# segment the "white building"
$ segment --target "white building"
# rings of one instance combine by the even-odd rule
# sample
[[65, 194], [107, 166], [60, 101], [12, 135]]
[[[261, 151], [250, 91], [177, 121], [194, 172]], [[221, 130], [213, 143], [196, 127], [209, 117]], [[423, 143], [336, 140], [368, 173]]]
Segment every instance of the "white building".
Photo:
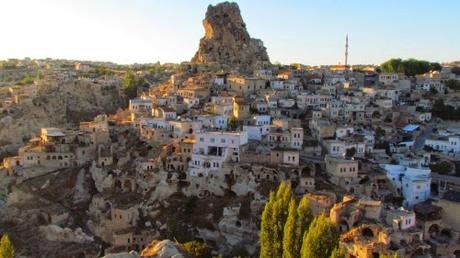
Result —
[[228, 123], [228, 116], [226, 115], [201, 115], [197, 117], [197, 120], [202, 122], [204, 128], [221, 129], [227, 129]]
[[391, 109], [393, 106], [393, 100], [389, 98], [381, 98], [376, 100], [375, 99], [375, 104], [380, 107], [384, 109]]
[[174, 137], [182, 137], [188, 135], [192, 135], [196, 133], [197, 132], [201, 131], [202, 125], [203, 124], [199, 121], [167, 121], [168, 127], [171, 132], [172, 132]]
[[340, 140], [325, 140], [324, 142], [327, 152], [332, 156], [345, 156], [347, 150], [354, 148], [355, 150], [355, 156], [364, 156], [366, 152], [369, 153], [373, 151], [372, 144], [365, 145], [367, 144], [363, 142], [348, 142]]
[[440, 137], [436, 139], [427, 139], [425, 142], [425, 146], [429, 146], [436, 150], [440, 151], [446, 154], [449, 153], [460, 153], [460, 136], [454, 135], [456, 136]]
[[345, 159], [331, 156], [327, 154], [325, 158], [326, 171], [331, 177], [331, 181], [335, 184], [343, 186], [350, 185], [358, 177], [359, 167], [358, 161], [354, 160]]
[[392, 210], [387, 210], [385, 219], [386, 223], [390, 225], [396, 230], [406, 230], [411, 228], [415, 226], [416, 224], [416, 216], [414, 211], [407, 210], [401, 207], [400, 209]]
[[248, 143], [248, 136], [247, 132], [217, 132], [207, 132], [197, 133], [195, 137], [195, 142], [193, 146], [193, 151], [191, 160], [189, 164], [189, 173], [193, 176], [206, 176], [210, 173], [217, 173], [222, 167], [224, 163], [229, 161], [238, 162], [240, 161], [241, 147]]
[[415, 113], [418, 120], [418, 121], [423, 122], [427, 122], [431, 121], [432, 117], [432, 116], [431, 112], [417, 112]]
[[278, 105], [283, 108], [292, 108], [296, 103], [297, 102], [293, 99], [287, 98], [284, 99], [283, 97], [283, 99], [279, 99], [278, 101]]
[[243, 127], [243, 131], [247, 132], [248, 136], [248, 139], [253, 140], [262, 140], [263, 136], [267, 135], [269, 133], [270, 129], [268, 126], [264, 125], [244, 125]]
[[333, 99], [333, 97], [328, 95], [312, 95], [304, 93], [303, 93], [297, 96], [297, 104], [298, 108], [303, 109], [309, 107], [326, 107]]
[[254, 125], [259, 125], [259, 126], [263, 125], [267, 125], [266, 126], [271, 124], [271, 116], [267, 115], [256, 115], [253, 117], [254, 123]]
[[152, 110], [152, 114], [154, 117], [158, 117], [163, 118], [167, 120], [174, 120], [177, 118], [177, 114], [175, 110], [173, 108], [167, 107], [161, 107], [157, 108], [153, 108]]
[[275, 126], [271, 126], [270, 131], [267, 138], [270, 144], [274, 145], [278, 145], [279, 147], [286, 148], [302, 149], [304, 134], [303, 128], [300, 127], [296, 128], [292, 128], [285, 130], [279, 127]]
[[354, 128], [351, 126], [346, 126], [344, 127], [338, 127], [336, 130], [336, 139], [338, 139], [349, 136], [354, 133]]
[[281, 90], [279, 89], [284, 89], [284, 80], [273, 80], [271, 81], [270, 82], [270, 86], [272, 89], [276, 89]]
[[399, 79], [399, 78], [398, 74], [394, 73], [383, 73], [379, 74], [379, 82], [384, 85], [388, 85], [397, 83]]
[[446, 88], [444, 84], [439, 79], [423, 78], [425, 79], [417, 79], [416, 86], [416, 90], [430, 91], [433, 89], [437, 91], [437, 92], [444, 93], [444, 92]]
[[141, 113], [145, 112], [150, 113], [152, 109], [153, 104], [151, 99], [143, 98], [137, 98], [133, 99], [130, 99], [129, 102], [129, 110], [133, 113]]
[[195, 107], [199, 105], [200, 101], [198, 98], [194, 97], [185, 97], [187, 98], [183, 98], [183, 103], [186, 104], [187, 108], [190, 108]]
[[389, 180], [393, 185], [397, 192], [405, 198], [404, 202], [404, 206], [411, 207], [416, 204], [422, 202], [426, 200], [430, 197], [431, 189], [431, 170], [428, 168], [414, 168], [402, 165], [383, 164], [382, 167], [386, 172], [386, 174]]

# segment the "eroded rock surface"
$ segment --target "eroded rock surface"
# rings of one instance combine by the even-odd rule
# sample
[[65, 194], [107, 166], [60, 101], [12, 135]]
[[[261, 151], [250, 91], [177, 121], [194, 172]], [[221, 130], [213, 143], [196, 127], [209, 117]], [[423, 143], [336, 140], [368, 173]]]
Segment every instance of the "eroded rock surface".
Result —
[[244, 70], [250, 68], [259, 67], [269, 63], [269, 58], [261, 40], [252, 38], [247, 31], [246, 26], [241, 16], [239, 6], [235, 3], [224, 2], [214, 6], [210, 5], [207, 10], [203, 24], [205, 31], [205, 35], [200, 41], [198, 50], [192, 60], [193, 63], [202, 64], [211, 64], [216, 63], [225, 66], [237, 68]]

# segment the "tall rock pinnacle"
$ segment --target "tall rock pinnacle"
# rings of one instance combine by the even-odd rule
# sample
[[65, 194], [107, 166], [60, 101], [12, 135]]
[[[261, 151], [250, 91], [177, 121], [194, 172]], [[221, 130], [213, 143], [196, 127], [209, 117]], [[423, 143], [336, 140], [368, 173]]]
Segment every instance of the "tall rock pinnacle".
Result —
[[242, 19], [238, 5], [235, 3], [224, 2], [213, 6], [209, 4], [203, 24], [205, 31], [205, 35], [200, 41], [199, 48], [192, 60], [193, 63], [200, 64], [219, 64], [223, 66], [245, 70], [249, 68], [257, 68], [269, 63], [269, 58], [261, 40], [250, 37], [246, 29], [246, 25]]

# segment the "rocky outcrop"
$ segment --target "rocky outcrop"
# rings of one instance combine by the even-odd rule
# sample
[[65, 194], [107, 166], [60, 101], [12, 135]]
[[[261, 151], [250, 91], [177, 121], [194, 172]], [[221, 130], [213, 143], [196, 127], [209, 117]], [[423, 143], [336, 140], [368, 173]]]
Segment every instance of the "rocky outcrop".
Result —
[[141, 257], [156, 258], [181, 258], [185, 257], [179, 246], [175, 243], [169, 240], [165, 240], [161, 241], [154, 241], [141, 252]]
[[48, 241], [73, 242], [78, 243], [88, 243], [94, 241], [94, 238], [84, 233], [81, 228], [77, 228], [73, 230], [69, 228], [61, 228], [60, 226], [54, 225], [48, 225], [46, 226], [40, 226], [40, 230]]
[[62, 128], [76, 126], [81, 121], [90, 121], [97, 115], [103, 113], [114, 113], [120, 108], [125, 107], [126, 103], [126, 98], [119, 89], [119, 85], [115, 85], [111, 88], [104, 87], [89, 80], [69, 80], [55, 85], [52, 83], [47, 83], [39, 87], [39, 91], [36, 97], [22, 100], [19, 104], [15, 106], [12, 113], [6, 114], [0, 114], [0, 162], [3, 157], [14, 155], [19, 147], [32, 137], [36, 135], [41, 127], [57, 127]]
[[132, 252], [125, 252], [113, 254], [109, 254], [102, 257], [103, 258], [137, 258], [141, 257], [134, 251], [130, 251]]
[[138, 257], [147, 258], [181, 258], [185, 257], [184, 253], [181, 250], [179, 246], [175, 243], [169, 240], [163, 240], [161, 241], [155, 240], [142, 251], [140, 255], [135, 252], [131, 252], [127, 253], [127, 252], [112, 254], [108, 254], [102, 258], [140, 258]]
[[224, 2], [215, 6], [209, 5], [206, 14], [203, 24], [205, 31], [205, 35], [200, 41], [199, 48], [192, 60], [192, 63], [201, 64], [218, 64], [224, 67], [228, 67], [243, 70], [259, 67], [269, 63], [269, 58], [261, 40], [252, 38], [250, 36], [246, 29], [246, 25], [242, 19], [238, 5], [235, 3]]

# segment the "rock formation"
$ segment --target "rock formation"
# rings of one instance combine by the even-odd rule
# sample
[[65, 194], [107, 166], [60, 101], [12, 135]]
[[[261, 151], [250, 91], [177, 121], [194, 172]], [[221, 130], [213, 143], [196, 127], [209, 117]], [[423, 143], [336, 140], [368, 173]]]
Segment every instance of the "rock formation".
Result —
[[78, 125], [79, 121], [87, 121], [92, 120], [94, 116], [103, 113], [114, 113], [120, 108], [126, 106], [126, 99], [115, 86], [113, 90], [108, 90], [98, 84], [93, 83], [87, 80], [71, 80], [58, 85], [41, 85], [38, 95], [32, 99], [21, 100], [21, 103], [15, 107], [14, 113], [10, 114], [0, 114], [0, 162], [4, 156], [10, 156], [17, 151], [19, 147], [37, 134], [41, 127], [66, 127]]
[[249, 68], [257, 68], [269, 63], [269, 58], [261, 40], [250, 37], [246, 29], [246, 25], [242, 19], [238, 5], [235, 3], [224, 2], [215, 6], [209, 5], [206, 14], [203, 24], [205, 31], [205, 35], [200, 41], [199, 48], [192, 60], [192, 63], [201, 64], [217, 64], [226, 67], [235, 68], [241, 70], [245, 70]]
[[77, 243], [86, 243], [94, 241], [94, 238], [84, 233], [81, 228], [77, 228], [73, 230], [69, 228], [63, 228], [57, 225], [54, 225], [50, 224], [52, 225], [40, 226], [40, 230], [48, 241], [74, 242]]
[[108, 254], [102, 258], [140, 258], [138, 257], [147, 258], [181, 258], [186, 257], [177, 244], [169, 240], [163, 240], [161, 241], [155, 240], [143, 250], [140, 255], [133, 251], [128, 253], [127, 252], [112, 254]]

